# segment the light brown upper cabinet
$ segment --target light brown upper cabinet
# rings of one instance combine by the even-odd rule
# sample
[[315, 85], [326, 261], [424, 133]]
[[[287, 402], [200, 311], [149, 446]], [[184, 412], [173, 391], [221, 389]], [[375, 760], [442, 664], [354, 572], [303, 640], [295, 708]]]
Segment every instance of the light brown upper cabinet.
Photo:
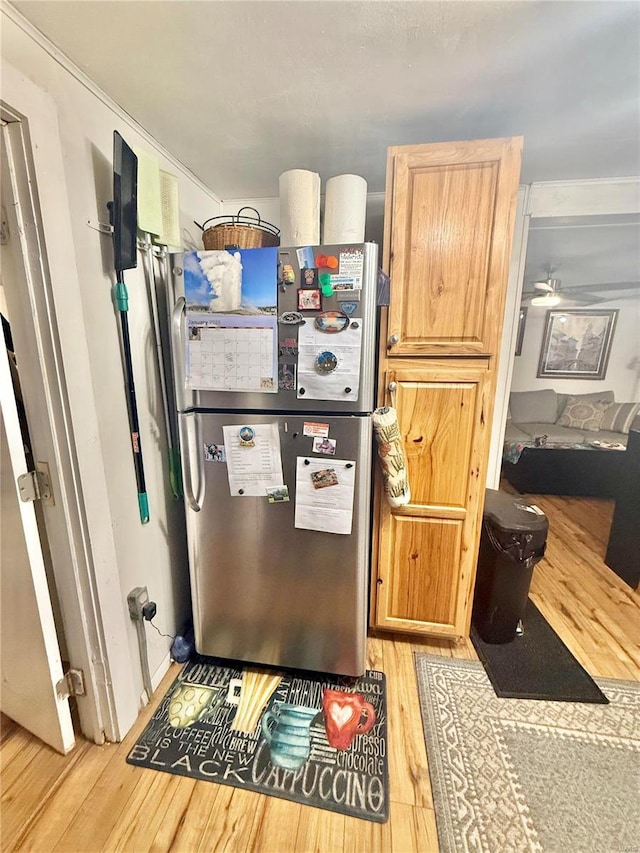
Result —
[[388, 152], [387, 173], [387, 217], [385, 223], [385, 265], [392, 281], [387, 333], [387, 356], [462, 355], [481, 355], [497, 353], [502, 318], [522, 151], [522, 138], [510, 138], [450, 143], [391, 147]]

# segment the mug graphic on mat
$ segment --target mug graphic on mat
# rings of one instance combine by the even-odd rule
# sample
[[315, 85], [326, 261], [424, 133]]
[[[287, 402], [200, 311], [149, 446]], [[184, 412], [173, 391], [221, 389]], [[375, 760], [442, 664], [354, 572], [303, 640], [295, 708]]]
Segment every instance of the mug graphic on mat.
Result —
[[361, 694], [325, 689], [323, 695], [323, 708], [327, 738], [330, 745], [339, 750], [344, 750], [349, 748], [356, 734], [364, 734], [372, 728], [376, 719], [375, 709]]
[[313, 720], [319, 713], [318, 709], [281, 702], [275, 702], [272, 710], [266, 712], [262, 718], [262, 732], [270, 748], [271, 760], [273, 764], [286, 769], [296, 769], [302, 766], [309, 756], [310, 750], [310, 727]]
[[168, 708], [168, 723], [175, 728], [186, 728], [195, 722], [199, 721], [212, 712], [222, 703], [224, 696], [224, 689], [193, 683], [185, 682], [177, 685], [169, 699]]

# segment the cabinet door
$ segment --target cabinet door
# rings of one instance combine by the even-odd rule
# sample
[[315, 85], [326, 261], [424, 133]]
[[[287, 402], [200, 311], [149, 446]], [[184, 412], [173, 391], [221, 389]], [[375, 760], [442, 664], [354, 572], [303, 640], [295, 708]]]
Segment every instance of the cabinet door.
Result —
[[388, 168], [389, 181], [386, 204], [385, 265], [391, 275], [391, 298], [388, 319], [388, 355], [394, 356], [488, 354], [497, 352], [508, 274], [520, 167], [522, 139], [514, 138], [389, 148]]
[[403, 367], [387, 371], [387, 387], [394, 388], [387, 401], [395, 404], [406, 454], [412, 502], [399, 509], [391, 509], [383, 497], [380, 502], [381, 508], [374, 624], [379, 628], [460, 637], [468, 633], [472, 585], [475, 574], [477, 548], [484, 494], [486, 448], [490, 430], [490, 374], [485, 361], [476, 366], [469, 359], [460, 364], [450, 358], [449, 363], [429, 364], [428, 360], [405, 361]]

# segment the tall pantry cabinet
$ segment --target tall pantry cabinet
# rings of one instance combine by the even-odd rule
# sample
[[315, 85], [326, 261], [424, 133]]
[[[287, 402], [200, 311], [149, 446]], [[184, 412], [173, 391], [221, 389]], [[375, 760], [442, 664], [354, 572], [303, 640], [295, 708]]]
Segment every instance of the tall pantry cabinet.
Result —
[[468, 635], [484, 494], [497, 366], [509, 267], [523, 139], [517, 138], [391, 147], [388, 152], [383, 264], [391, 279], [391, 303], [382, 316], [378, 404], [395, 406], [408, 465], [411, 500], [405, 507], [391, 508], [386, 501], [378, 478], [376, 500], [378, 540], [374, 549], [370, 624], [376, 628], [459, 639]]

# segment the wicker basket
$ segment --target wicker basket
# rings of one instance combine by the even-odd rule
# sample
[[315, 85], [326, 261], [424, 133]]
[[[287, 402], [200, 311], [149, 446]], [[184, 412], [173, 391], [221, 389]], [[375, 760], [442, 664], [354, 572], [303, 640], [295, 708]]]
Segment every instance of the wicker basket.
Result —
[[[243, 207], [234, 215], [226, 215], [214, 217], [208, 220], [202, 225], [195, 224], [203, 230], [203, 243], [205, 250], [221, 250], [231, 247], [243, 249], [274, 247], [279, 245], [279, 229], [273, 225], [261, 219], [258, 211], [250, 207]], [[256, 217], [242, 215], [243, 210], [253, 211]]]

